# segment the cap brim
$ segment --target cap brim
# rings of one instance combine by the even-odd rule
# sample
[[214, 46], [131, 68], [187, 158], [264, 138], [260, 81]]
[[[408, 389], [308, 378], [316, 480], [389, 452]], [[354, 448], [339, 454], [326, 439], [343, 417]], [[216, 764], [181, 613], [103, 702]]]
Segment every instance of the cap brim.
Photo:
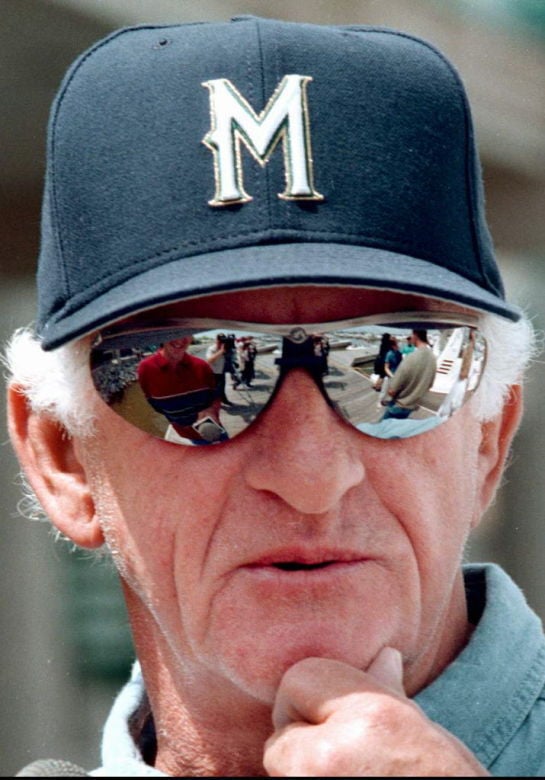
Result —
[[300, 242], [242, 247], [169, 260], [161, 265], [137, 274], [95, 295], [91, 301], [78, 303], [74, 301], [49, 320], [40, 335], [44, 349], [52, 349], [98, 329], [107, 324], [142, 310], [189, 297], [248, 288], [303, 284], [359, 286], [427, 296], [492, 313], [513, 321], [520, 319], [520, 309], [463, 277], [427, 261], [381, 249], [343, 244]]

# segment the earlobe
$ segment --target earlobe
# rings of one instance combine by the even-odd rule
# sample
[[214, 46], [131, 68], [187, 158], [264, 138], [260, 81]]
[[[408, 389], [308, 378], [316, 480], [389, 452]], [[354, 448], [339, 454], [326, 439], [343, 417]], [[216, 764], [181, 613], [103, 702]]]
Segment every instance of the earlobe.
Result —
[[11, 441], [26, 477], [49, 518], [62, 533], [80, 547], [93, 548], [101, 546], [104, 540], [83, 466], [77, 455], [73, 440], [62, 426], [45, 413], [37, 413], [31, 410], [23, 391], [19, 388], [11, 386], [8, 390], [8, 425]]
[[481, 490], [481, 506], [478, 516], [480, 517], [492, 502], [499, 484], [510, 450], [511, 444], [518, 428], [522, 415], [523, 408], [522, 389], [521, 385], [512, 385], [507, 399], [500, 413], [492, 420], [481, 424], [481, 442], [479, 450], [479, 471]]

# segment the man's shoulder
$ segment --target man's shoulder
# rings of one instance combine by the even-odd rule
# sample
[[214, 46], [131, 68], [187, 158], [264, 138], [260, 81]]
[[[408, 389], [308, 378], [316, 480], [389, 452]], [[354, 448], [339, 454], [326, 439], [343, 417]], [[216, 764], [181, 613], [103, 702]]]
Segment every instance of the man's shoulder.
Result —
[[422, 365], [435, 364], [436, 360], [433, 350], [429, 347], [419, 347], [409, 354], [405, 356], [403, 362], [409, 365]]

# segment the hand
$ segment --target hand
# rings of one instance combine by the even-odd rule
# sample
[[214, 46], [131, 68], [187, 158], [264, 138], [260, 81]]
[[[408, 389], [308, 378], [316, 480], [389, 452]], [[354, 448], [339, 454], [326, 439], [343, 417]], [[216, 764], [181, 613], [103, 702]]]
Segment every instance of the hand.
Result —
[[197, 422], [207, 417], [211, 417], [219, 426], [220, 424], [218, 411], [219, 403], [210, 406], [205, 409], [198, 412], [197, 415]]
[[278, 689], [273, 714], [274, 733], [265, 743], [264, 766], [270, 776], [421, 776], [489, 776], [486, 771], [467, 748], [454, 736], [427, 718], [417, 705], [407, 698], [403, 689], [401, 655], [392, 648], [383, 648], [366, 672], [334, 660], [319, 658], [307, 658], [293, 665], [285, 674]]

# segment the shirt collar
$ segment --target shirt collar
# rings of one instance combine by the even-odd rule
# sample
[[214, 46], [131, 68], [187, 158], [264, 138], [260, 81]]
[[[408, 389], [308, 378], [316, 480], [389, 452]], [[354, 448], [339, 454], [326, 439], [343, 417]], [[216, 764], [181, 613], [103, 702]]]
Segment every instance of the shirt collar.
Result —
[[434, 720], [463, 741], [485, 766], [489, 766], [513, 736], [540, 694], [545, 683], [545, 643], [540, 620], [529, 607], [521, 591], [501, 568], [493, 564], [463, 567], [469, 599], [483, 599], [486, 607], [467, 645], [441, 675], [415, 697], [415, 702]]

